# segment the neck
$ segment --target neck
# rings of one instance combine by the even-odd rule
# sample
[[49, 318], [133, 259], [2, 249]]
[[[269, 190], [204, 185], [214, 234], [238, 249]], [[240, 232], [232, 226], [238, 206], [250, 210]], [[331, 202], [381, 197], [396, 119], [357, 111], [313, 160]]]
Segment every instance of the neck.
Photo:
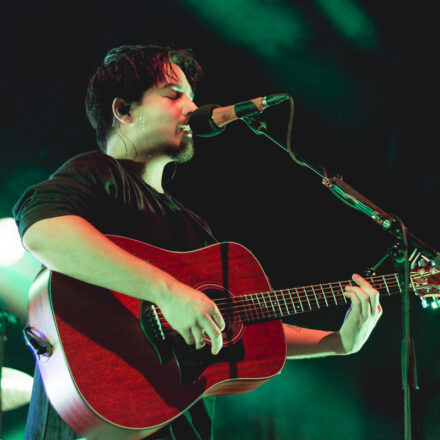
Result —
[[163, 175], [165, 166], [171, 161], [168, 157], [160, 156], [158, 157], [151, 157], [144, 162], [145, 166], [142, 175], [142, 179], [149, 185], [155, 189], [158, 193], [164, 193], [162, 185]]
[[153, 154], [146, 149], [136, 149], [133, 143], [128, 140], [124, 141], [122, 138], [113, 136], [107, 143], [107, 154], [116, 159], [120, 159], [132, 161], [140, 165], [139, 169], [141, 178], [150, 186], [160, 193], [164, 193], [162, 182], [164, 170], [165, 166], [172, 160], [170, 158], [162, 154]]
[[[344, 285], [353, 285], [351, 280], [315, 285], [244, 295], [236, 299], [235, 303], [232, 307], [238, 310], [244, 323], [250, 323], [283, 318], [294, 315], [328, 308], [334, 306], [344, 305], [350, 302], [345, 295]], [[374, 288], [378, 290], [380, 294], [388, 296], [397, 293], [401, 293], [401, 289], [399, 279], [397, 274], [375, 276], [367, 279]], [[219, 305], [220, 311], [224, 308], [231, 309], [231, 305], [228, 303]]]

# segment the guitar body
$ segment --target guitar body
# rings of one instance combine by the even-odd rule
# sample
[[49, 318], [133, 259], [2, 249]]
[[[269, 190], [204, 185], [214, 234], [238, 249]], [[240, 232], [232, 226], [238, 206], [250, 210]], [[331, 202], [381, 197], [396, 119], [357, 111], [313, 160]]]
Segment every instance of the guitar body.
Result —
[[[244, 393], [257, 387], [281, 371], [286, 359], [286, 345], [281, 321], [277, 320], [249, 325], [244, 324], [236, 312], [224, 316], [227, 324], [224, 334], [224, 347], [217, 356], [211, 355], [209, 343], [201, 351], [188, 346], [177, 336], [168, 337], [172, 329], [164, 321], [157, 329], [161, 314], [152, 305], [120, 293], [97, 287], [45, 269], [39, 274], [32, 287], [29, 308], [29, 324], [53, 346], [51, 356], [37, 356], [38, 365], [49, 399], [62, 418], [75, 430], [89, 439], [132, 440], [144, 438], [172, 421], [202, 397], [215, 395]], [[108, 236], [112, 241], [130, 253], [166, 271], [184, 283], [202, 291], [222, 304], [235, 304], [241, 295], [270, 290], [270, 285], [259, 263], [247, 249], [235, 243], [221, 243], [191, 252], [170, 252], [138, 241], [117, 236]]]

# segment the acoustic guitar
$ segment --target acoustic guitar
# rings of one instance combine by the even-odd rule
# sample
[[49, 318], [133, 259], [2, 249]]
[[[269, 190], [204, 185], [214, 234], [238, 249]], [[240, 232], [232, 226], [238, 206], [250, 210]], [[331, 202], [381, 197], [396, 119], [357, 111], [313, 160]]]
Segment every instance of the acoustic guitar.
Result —
[[[171, 252], [135, 240], [117, 236], [108, 236], [114, 243], [134, 255], [162, 269], [181, 281], [205, 293], [215, 301], [226, 322], [223, 338], [223, 348], [217, 356], [211, 355], [209, 341], [200, 351], [189, 345], [168, 325], [158, 306], [117, 292], [94, 286], [46, 269], [39, 273], [31, 288], [29, 308], [29, 326], [24, 330], [28, 343], [34, 352], [47, 394], [54, 408], [71, 428], [88, 439], [133, 440], [147, 437], [176, 418], [204, 396], [245, 393], [256, 388], [280, 372], [286, 360], [286, 346], [281, 319], [298, 314], [349, 303], [343, 288], [352, 281], [335, 282], [274, 291], [257, 259], [244, 246], [228, 242], [215, 244], [192, 252]], [[434, 266], [419, 268], [411, 273], [411, 288], [425, 300], [439, 295], [440, 268]], [[373, 276], [367, 280], [382, 294], [390, 295], [401, 291], [397, 274]]]

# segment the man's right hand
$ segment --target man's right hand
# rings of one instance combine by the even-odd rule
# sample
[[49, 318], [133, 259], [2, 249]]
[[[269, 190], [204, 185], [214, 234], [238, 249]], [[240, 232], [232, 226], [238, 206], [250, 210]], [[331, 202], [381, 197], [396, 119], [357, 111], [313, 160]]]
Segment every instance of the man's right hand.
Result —
[[40, 220], [29, 227], [24, 235], [23, 242], [28, 250], [50, 269], [85, 282], [157, 304], [171, 327], [180, 333], [188, 344], [196, 344], [196, 348], [201, 348], [205, 343], [203, 330], [211, 341], [213, 354], [217, 354], [223, 345], [221, 332], [225, 326], [224, 321], [215, 303], [203, 293], [184, 284], [147, 262], [132, 255], [115, 244], [82, 217], [71, 215]]
[[179, 333], [189, 345], [195, 344], [196, 348], [200, 350], [205, 344], [204, 332], [211, 342], [211, 350], [214, 355], [218, 353], [222, 347], [223, 342], [222, 333], [225, 327], [225, 322], [216, 304], [202, 292], [199, 291], [174, 279], [167, 280], [167, 287], [166, 291], [162, 293], [156, 302], [163, 315], [171, 327]]

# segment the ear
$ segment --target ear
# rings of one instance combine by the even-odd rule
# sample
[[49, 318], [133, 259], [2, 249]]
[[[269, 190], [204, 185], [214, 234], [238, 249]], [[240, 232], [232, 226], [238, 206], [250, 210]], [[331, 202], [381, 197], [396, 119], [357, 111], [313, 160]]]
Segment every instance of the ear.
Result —
[[130, 106], [126, 101], [121, 98], [114, 98], [114, 99], [112, 103], [112, 110], [114, 118], [118, 120], [121, 123], [126, 124], [130, 124], [133, 120], [130, 111]]

